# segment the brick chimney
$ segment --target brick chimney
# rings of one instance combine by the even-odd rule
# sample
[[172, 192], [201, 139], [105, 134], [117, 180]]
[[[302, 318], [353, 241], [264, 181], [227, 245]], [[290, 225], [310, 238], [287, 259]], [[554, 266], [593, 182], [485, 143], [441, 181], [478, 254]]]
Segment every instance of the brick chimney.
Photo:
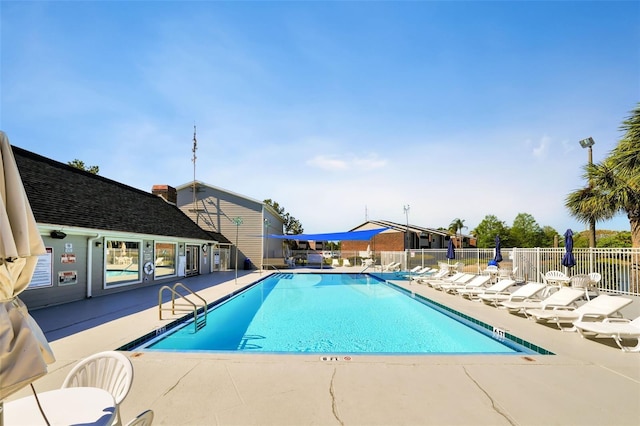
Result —
[[177, 193], [176, 189], [168, 185], [153, 185], [152, 190], [152, 194], [157, 195], [163, 198], [170, 203], [177, 204]]

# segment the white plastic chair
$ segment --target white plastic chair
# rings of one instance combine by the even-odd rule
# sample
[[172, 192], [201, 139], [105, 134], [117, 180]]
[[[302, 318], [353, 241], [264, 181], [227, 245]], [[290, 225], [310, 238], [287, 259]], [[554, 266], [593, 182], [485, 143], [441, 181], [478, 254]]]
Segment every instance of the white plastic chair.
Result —
[[349, 259], [345, 259], [347, 258], [343, 259], [343, 266], [346, 267], [350, 267], [351, 265]]
[[125, 426], [151, 426], [154, 418], [154, 414], [152, 410], [146, 410], [128, 422]]
[[570, 277], [570, 283], [571, 287], [582, 289], [585, 293], [586, 300], [590, 300], [589, 292], [590, 286], [591, 281], [589, 276], [584, 274], [577, 274]]
[[551, 270], [546, 272], [544, 276], [544, 280], [545, 284], [558, 286], [562, 286], [564, 284], [569, 282], [569, 277], [561, 271]]
[[597, 272], [592, 272], [588, 274], [588, 275], [591, 281], [591, 285], [597, 289], [602, 278], [601, 274]]
[[96, 387], [110, 392], [114, 399], [116, 406], [116, 418], [113, 425], [121, 425], [121, 418], [119, 410], [119, 406], [129, 392], [133, 379], [133, 367], [131, 361], [125, 356], [119, 352], [113, 351], [106, 351], [94, 354], [82, 360], [72, 368], [65, 379], [61, 387], [63, 388], [76, 387]]

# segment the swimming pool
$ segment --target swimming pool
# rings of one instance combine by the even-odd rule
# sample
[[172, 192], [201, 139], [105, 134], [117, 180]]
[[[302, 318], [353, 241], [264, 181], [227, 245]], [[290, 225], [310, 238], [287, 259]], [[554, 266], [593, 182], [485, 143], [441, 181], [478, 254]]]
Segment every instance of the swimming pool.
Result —
[[148, 336], [124, 347], [120, 350], [181, 351], [223, 351], [265, 353], [429, 354], [517, 354], [538, 352], [502, 332], [460, 316], [376, 278], [365, 274], [280, 273], [270, 276], [209, 310], [205, 327], [196, 332], [192, 322], [185, 322], [158, 336]]

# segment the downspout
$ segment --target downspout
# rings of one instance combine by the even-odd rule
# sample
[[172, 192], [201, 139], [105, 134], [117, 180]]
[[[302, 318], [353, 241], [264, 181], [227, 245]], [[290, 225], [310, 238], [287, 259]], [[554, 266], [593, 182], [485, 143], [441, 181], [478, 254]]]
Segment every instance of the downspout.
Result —
[[87, 279], [86, 298], [92, 298], [92, 269], [93, 258], [92, 254], [93, 250], [94, 242], [102, 237], [101, 233], [96, 235], [96, 236], [88, 238], [87, 251]]

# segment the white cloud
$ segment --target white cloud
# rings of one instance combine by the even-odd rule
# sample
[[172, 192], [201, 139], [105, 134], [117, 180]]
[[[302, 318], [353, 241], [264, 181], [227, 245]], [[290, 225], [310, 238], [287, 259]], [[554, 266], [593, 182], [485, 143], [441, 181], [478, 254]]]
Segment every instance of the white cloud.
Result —
[[376, 169], [384, 168], [387, 164], [387, 160], [381, 159], [376, 154], [372, 154], [366, 157], [358, 157], [352, 156], [349, 158], [343, 158], [336, 155], [318, 155], [307, 161], [307, 164], [313, 167], [329, 171], [370, 171]]
[[546, 157], [549, 149], [550, 137], [544, 136], [533, 146], [532, 151], [533, 156], [539, 159], [542, 159]]
[[331, 171], [343, 170], [347, 170], [348, 166], [346, 161], [333, 157], [323, 155], [319, 155], [307, 161], [307, 165], [321, 169]]

